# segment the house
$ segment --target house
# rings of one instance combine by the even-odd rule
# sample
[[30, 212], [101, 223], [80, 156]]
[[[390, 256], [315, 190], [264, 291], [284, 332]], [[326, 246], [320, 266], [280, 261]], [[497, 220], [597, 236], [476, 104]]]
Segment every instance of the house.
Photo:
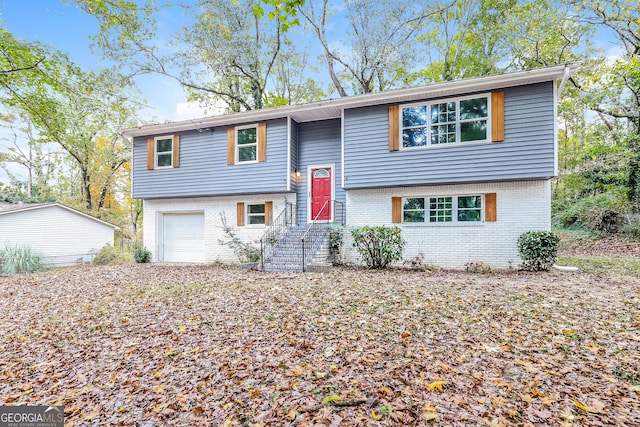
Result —
[[[299, 262], [300, 252], [306, 250], [305, 260], [316, 255], [318, 245], [300, 246], [305, 232], [321, 240], [326, 236], [324, 223], [344, 223], [348, 228], [369, 225], [398, 225], [406, 242], [404, 260], [422, 257], [425, 263], [448, 267], [462, 267], [469, 262], [482, 262], [495, 267], [517, 266], [519, 260], [516, 241], [525, 230], [550, 230], [551, 178], [557, 174], [557, 95], [575, 67], [559, 66], [450, 82], [330, 100], [128, 129], [122, 132], [133, 143], [133, 196], [144, 201], [144, 245], [152, 251], [154, 261], [233, 262], [238, 259], [229, 246], [224, 244], [223, 222], [234, 226], [238, 237], [249, 243], [261, 241], [269, 256], [286, 244], [290, 265]], [[344, 260], [358, 263], [358, 255], [347, 241]]]
[[25, 245], [44, 255], [44, 262], [50, 264], [71, 264], [79, 262], [91, 262], [95, 254], [107, 243], [114, 245], [114, 232], [118, 227], [66, 206], [58, 203], [40, 203], [38, 204], [0, 204], [0, 247], [19, 245]]

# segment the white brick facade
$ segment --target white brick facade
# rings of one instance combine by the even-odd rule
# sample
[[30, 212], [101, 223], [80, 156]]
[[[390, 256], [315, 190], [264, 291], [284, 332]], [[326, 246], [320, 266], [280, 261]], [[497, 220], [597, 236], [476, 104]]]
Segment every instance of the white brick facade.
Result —
[[236, 227], [237, 209], [237, 203], [241, 202], [245, 204], [259, 204], [269, 201], [273, 201], [273, 215], [275, 219], [284, 208], [287, 201], [295, 203], [295, 194], [270, 194], [266, 195], [256, 195], [221, 197], [212, 197], [144, 200], [144, 222], [143, 226], [144, 246], [152, 252], [152, 261], [158, 261], [159, 235], [159, 220], [162, 214], [169, 213], [204, 213], [204, 259], [206, 263], [220, 262], [231, 263], [239, 262], [238, 258], [230, 247], [219, 243], [219, 240], [229, 240], [223, 231], [221, 214], [225, 216], [227, 224], [233, 226], [237, 231], [238, 236], [245, 242], [256, 242], [255, 246], [259, 248], [259, 240], [267, 227], [263, 225], [248, 225], [240, 227]]
[[[517, 239], [524, 231], [549, 231], [551, 226], [551, 187], [549, 179], [540, 181], [519, 181], [513, 182], [391, 188], [347, 191], [347, 227], [386, 225], [387, 226], [400, 225], [406, 244], [403, 255], [406, 261], [422, 254], [424, 258], [424, 263], [444, 267], [463, 268], [466, 263], [479, 261], [491, 266], [500, 268], [517, 267], [520, 263], [517, 247]], [[422, 224], [392, 224], [392, 197], [419, 197], [469, 195], [487, 193], [496, 193], [497, 222]], [[359, 262], [358, 254], [351, 246], [352, 241], [348, 232], [345, 241], [345, 261], [350, 262]]]

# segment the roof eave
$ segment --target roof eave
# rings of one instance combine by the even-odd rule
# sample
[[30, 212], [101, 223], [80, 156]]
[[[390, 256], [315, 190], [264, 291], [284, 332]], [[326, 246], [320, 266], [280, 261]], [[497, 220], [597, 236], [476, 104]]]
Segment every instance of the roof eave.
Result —
[[56, 202], [51, 202], [53, 203], [35, 204], [34, 206], [24, 205], [24, 208], [20, 209], [15, 209], [7, 211], [0, 212], [0, 216], [3, 215], [8, 215], [16, 213], [20, 213], [28, 211], [42, 209], [50, 207], [59, 207], [66, 210], [102, 224], [110, 227], [115, 230], [120, 230], [120, 227], [75, 209]]
[[340, 118], [339, 112], [345, 109], [395, 103], [410, 102], [414, 100], [444, 96], [448, 96], [454, 93], [489, 90], [562, 79], [576, 70], [580, 64], [568, 64], [562, 65], [477, 78], [438, 83], [432, 85], [415, 87], [382, 92], [371, 93], [349, 97], [326, 100], [312, 103], [254, 110], [218, 116], [214, 116], [132, 128], [122, 130], [122, 134], [129, 138], [204, 129], [212, 127], [289, 117], [304, 117], [305, 113], [318, 112], [313, 116], [321, 119]]

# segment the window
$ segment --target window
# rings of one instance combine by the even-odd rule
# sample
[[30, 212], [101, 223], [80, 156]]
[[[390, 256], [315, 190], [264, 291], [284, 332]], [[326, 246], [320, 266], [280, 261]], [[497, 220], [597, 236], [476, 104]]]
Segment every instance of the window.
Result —
[[453, 197], [433, 197], [429, 199], [429, 222], [452, 222], [453, 204]]
[[257, 161], [258, 136], [257, 127], [256, 125], [248, 127], [242, 127], [236, 128], [236, 157], [237, 163], [249, 162], [253, 162]]
[[450, 196], [407, 198], [403, 199], [403, 223], [425, 223], [477, 222], [482, 221], [482, 196], [478, 195], [463, 196]]
[[159, 137], [155, 138], [155, 168], [172, 167], [173, 165], [173, 136], [167, 137]]
[[243, 202], [237, 202], [237, 226], [242, 227], [246, 225], [270, 225], [273, 218], [273, 201], [266, 201], [263, 203], [255, 203], [247, 204]]
[[251, 225], [252, 224], [265, 224], [265, 216], [266, 218], [265, 212], [266, 212], [265, 208], [265, 204], [247, 204], [247, 223]]
[[403, 212], [403, 222], [424, 222], [425, 220], [424, 213], [425, 215], [425, 204], [424, 206], [425, 198], [407, 198], [405, 200]]
[[402, 148], [411, 148], [463, 142], [482, 141], [488, 141], [489, 99], [487, 95], [479, 97], [451, 100], [444, 102], [407, 106], [401, 108], [401, 122]]
[[481, 196], [462, 196], [457, 198], [457, 221], [461, 222], [476, 221], [481, 221], [482, 219], [481, 210], [482, 200]]
[[231, 126], [227, 128], [227, 164], [232, 165], [262, 162], [267, 162], [267, 125], [265, 121], [260, 123], [235, 127]]

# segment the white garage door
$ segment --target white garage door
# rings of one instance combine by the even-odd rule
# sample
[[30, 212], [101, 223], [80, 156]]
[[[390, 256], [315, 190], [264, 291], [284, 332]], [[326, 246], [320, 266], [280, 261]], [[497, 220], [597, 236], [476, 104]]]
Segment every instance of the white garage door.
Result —
[[162, 230], [163, 256], [162, 261], [169, 262], [204, 262], [204, 213], [165, 213], [163, 216], [163, 232]]

